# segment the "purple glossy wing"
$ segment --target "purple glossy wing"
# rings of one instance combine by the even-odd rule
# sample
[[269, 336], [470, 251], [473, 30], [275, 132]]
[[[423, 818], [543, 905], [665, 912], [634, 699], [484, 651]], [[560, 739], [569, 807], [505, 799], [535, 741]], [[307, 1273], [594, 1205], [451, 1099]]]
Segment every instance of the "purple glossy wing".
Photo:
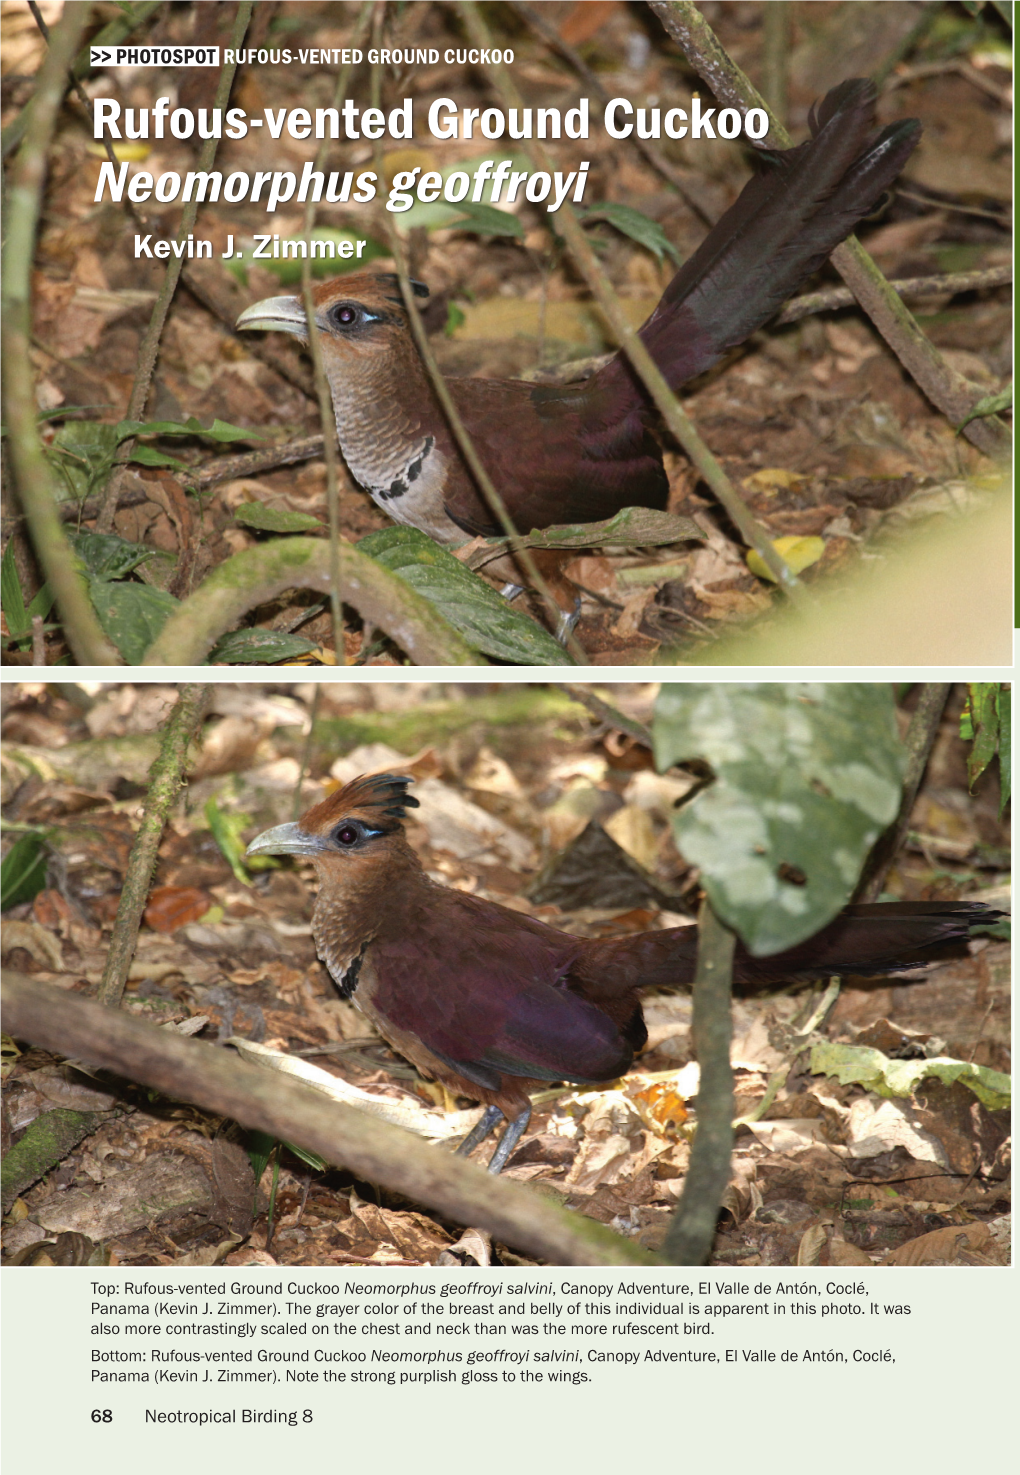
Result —
[[593, 1081], [611, 1079], [629, 1066], [632, 1051], [615, 1024], [602, 1010], [567, 990], [564, 983], [582, 941], [484, 901], [445, 892], [438, 907], [435, 893], [412, 920], [402, 939], [377, 938], [371, 950], [376, 977], [372, 1005], [402, 1030], [413, 1032], [426, 1047], [476, 1081], [495, 1071], [523, 1077]]

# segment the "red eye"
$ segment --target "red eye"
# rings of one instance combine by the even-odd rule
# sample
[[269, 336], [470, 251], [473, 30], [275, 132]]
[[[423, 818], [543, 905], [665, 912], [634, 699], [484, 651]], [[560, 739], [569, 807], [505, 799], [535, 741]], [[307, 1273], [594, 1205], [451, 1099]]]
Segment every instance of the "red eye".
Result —
[[338, 844], [349, 847], [357, 843], [360, 837], [358, 829], [354, 825], [346, 824], [339, 828], [335, 834], [335, 838]]
[[337, 323], [341, 325], [348, 326], [354, 324], [358, 319], [358, 313], [356, 308], [346, 305], [336, 309], [334, 316]]

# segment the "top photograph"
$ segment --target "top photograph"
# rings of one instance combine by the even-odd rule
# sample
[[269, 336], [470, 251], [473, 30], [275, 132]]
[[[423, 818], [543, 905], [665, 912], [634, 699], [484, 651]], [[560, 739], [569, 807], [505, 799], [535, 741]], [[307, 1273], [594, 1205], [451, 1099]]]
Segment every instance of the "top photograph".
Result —
[[1012, 6], [995, 0], [724, 0], [354, 3], [3, 0], [0, 5], [6, 217], [3, 253], [2, 657], [7, 666], [792, 667], [1010, 666], [1013, 658], [1012, 469]]

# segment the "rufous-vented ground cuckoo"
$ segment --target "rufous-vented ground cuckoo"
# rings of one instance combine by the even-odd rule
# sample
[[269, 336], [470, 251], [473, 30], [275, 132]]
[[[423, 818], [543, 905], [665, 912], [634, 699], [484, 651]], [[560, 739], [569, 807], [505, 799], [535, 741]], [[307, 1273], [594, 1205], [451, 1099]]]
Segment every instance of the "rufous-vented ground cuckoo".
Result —
[[[672, 281], [639, 334], [673, 389], [701, 373], [758, 329], [873, 209], [915, 148], [922, 130], [917, 120], [903, 120], [875, 132], [875, 87], [858, 78], [835, 87], [810, 114], [811, 139], [786, 151], [758, 151], [759, 170]], [[390, 516], [447, 544], [502, 531], [462, 459], [413, 342], [397, 280], [393, 275], [358, 273], [328, 281], [315, 290], [316, 315], [342, 452], [354, 478]], [[583, 383], [537, 386], [519, 380], [450, 378], [450, 394], [518, 530], [604, 519], [631, 505], [664, 509], [669, 488], [650, 400], [622, 352]], [[280, 296], [258, 302], [239, 315], [238, 328], [284, 330], [307, 342], [308, 324], [301, 298]], [[414, 282], [414, 292], [427, 297], [428, 287]]]
[[[685, 988], [694, 981], [698, 929], [689, 927], [598, 939], [575, 937], [498, 904], [433, 883], [404, 835], [402, 820], [418, 801], [406, 791], [412, 779], [386, 773], [359, 777], [310, 810], [298, 821], [267, 830], [250, 843], [248, 854], [290, 854], [312, 858], [321, 881], [311, 924], [317, 949], [343, 996], [359, 1006], [389, 1043], [427, 1076], [489, 1108], [459, 1150], [470, 1152], [504, 1116], [509, 1123], [488, 1167], [499, 1172], [526, 1128], [530, 1114], [529, 1090], [548, 1081], [605, 1082], [624, 1074], [647, 1037], [638, 991], [643, 987]], [[922, 964], [937, 945], [967, 938], [969, 926], [998, 916], [977, 902], [902, 902], [851, 906], [815, 936], [787, 952], [754, 958], [737, 943], [734, 981], [749, 984], [820, 978], [840, 973], [875, 974]]]

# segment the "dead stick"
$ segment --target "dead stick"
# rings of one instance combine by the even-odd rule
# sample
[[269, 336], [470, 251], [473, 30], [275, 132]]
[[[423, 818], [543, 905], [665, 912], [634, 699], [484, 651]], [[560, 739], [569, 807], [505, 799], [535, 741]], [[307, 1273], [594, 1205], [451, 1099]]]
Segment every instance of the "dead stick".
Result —
[[406, 1131], [325, 1097], [287, 1076], [248, 1065], [221, 1048], [181, 1036], [10, 970], [3, 979], [4, 1028], [14, 1037], [115, 1072], [165, 1094], [315, 1152], [369, 1182], [378, 1183], [440, 1211], [462, 1224], [481, 1224], [505, 1242], [557, 1264], [654, 1264], [650, 1254], [596, 1222], [550, 1203], [524, 1187], [491, 1175], [441, 1149], [425, 1147]]
[[158, 757], [152, 766], [142, 822], [131, 849], [107, 959], [97, 994], [98, 1002], [108, 1005], [118, 1005], [125, 988], [141, 922], [157, 860], [159, 846], [171, 807], [182, 784], [188, 749], [197, 733], [211, 697], [212, 689], [209, 685], [185, 684], [180, 686], [176, 703], [164, 732]]

